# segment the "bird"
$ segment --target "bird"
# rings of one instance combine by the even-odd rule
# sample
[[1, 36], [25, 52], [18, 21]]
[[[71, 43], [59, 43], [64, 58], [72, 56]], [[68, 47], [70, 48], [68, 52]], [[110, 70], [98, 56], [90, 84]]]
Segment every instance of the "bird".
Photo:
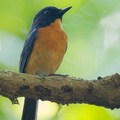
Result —
[[[47, 76], [54, 74], [60, 65], [63, 59], [65, 52], [66, 54], [68, 36], [67, 35], [65, 31], [63, 30], [62, 25], [62, 18], [65, 13], [70, 9], [71, 9], [71, 6], [63, 9], [60, 9], [56, 7], [52, 6], [48, 6], [39, 11], [34, 18], [31, 27], [31, 29], [28, 35], [24, 44], [22, 52], [20, 58], [19, 72], [22, 73], [30, 74], [34, 75]], [[22, 120], [36, 120], [37, 118], [37, 112], [38, 100], [35, 100], [31, 98], [25, 98], [24, 106], [23, 109]]]

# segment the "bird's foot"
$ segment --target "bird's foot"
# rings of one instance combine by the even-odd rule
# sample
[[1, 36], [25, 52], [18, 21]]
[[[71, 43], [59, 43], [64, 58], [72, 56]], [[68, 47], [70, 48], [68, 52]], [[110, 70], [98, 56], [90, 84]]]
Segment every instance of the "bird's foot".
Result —
[[56, 74], [51, 74], [48, 76], [57, 76], [66, 77], [70, 75], [66, 75]]
[[45, 78], [45, 75], [39, 74], [35, 74], [43, 78]]

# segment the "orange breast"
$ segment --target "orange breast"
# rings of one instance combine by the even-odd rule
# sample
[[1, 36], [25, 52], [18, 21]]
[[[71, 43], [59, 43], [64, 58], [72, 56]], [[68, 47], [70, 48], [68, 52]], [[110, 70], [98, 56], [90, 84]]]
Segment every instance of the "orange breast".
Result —
[[50, 24], [50, 26], [44, 27], [39, 29], [37, 35], [37, 40], [35, 41], [33, 49], [27, 64], [26, 67], [25, 72], [31, 74], [36, 74], [47, 75], [55, 73], [55, 72], [58, 68], [61, 63], [66, 50], [67, 40], [67, 36], [65, 32], [63, 30], [61, 26], [61, 22], [58, 18], [55, 22]]

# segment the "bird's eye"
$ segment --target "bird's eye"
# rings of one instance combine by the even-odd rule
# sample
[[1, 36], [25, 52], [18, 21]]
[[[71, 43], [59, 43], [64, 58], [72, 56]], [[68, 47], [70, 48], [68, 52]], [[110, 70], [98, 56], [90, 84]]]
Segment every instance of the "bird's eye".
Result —
[[44, 14], [45, 15], [50, 15], [50, 12], [49, 11], [45, 11]]

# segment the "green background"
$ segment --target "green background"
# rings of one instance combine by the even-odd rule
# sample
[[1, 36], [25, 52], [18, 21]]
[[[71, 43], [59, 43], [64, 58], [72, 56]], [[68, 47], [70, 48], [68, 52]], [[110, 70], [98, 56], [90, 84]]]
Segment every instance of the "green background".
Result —
[[[99, 76], [103, 76], [102, 77], [116, 73], [120, 73], [120, 0], [0, 0], [0, 70], [10, 70], [18, 72], [20, 54], [22, 50], [24, 42], [30, 29], [33, 18], [38, 11], [43, 8], [47, 6], [55, 6], [59, 8], [63, 8], [71, 6], [74, 7], [66, 13], [63, 18], [62, 24], [65, 31], [67, 32], [69, 40], [68, 41], [68, 48], [63, 61], [60, 67], [56, 73], [63, 74], [68, 74], [71, 76], [78, 77], [91, 80], [91, 79], [95, 79]], [[47, 102], [49, 101], [44, 102], [40, 101], [38, 114], [38, 120], [120, 120], [120, 110], [118, 109], [112, 110], [99, 107], [93, 105], [81, 104], [73, 104], [69, 105], [59, 106], [55, 103]], [[0, 120], [20, 120], [21, 114], [22, 114], [23, 98], [19, 98], [19, 105], [12, 105], [9, 99], [0, 96]]]

